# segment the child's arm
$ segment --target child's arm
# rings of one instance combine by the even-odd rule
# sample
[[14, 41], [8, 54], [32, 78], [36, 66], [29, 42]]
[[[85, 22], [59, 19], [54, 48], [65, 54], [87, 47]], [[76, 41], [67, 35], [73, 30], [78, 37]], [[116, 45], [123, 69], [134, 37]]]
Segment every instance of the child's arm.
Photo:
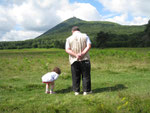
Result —
[[54, 79], [55, 81], [59, 76], [59, 74], [55, 74]]

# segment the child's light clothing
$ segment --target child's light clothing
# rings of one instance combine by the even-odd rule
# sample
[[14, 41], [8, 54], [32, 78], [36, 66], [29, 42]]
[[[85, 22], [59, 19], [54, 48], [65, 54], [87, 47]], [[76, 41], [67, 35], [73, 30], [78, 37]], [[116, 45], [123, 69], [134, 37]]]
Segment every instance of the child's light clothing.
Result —
[[46, 73], [46, 74], [42, 76], [42, 82], [52, 82], [58, 78], [58, 76], [60, 75], [55, 72], [50, 72]]

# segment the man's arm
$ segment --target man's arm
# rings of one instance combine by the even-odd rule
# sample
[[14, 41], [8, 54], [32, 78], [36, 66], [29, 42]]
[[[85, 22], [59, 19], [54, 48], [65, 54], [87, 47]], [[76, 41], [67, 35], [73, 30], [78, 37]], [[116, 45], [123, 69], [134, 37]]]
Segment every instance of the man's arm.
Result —
[[81, 52], [81, 58], [84, 57], [85, 54], [90, 50], [91, 46], [91, 44], [88, 44], [86, 48]]
[[87, 43], [88, 43], [86, 47], [87, 48], [83, 48], [85, 49], [81, 51], [83, 52], [77, 54], [73, 52], [69, 46], [68, 41], [68, 39], [66, 42], [65, 49], [68, 54], [73, 56], [77, 58], [78, 59], [82, 59], [80, 58], [84, 57], [85, 54], [90, 50], [91, 46], [91, 42], [88, 36], [87, 39]]
[[80, 57], [69, 48], [67, 48], [65, 49], [68, 54], [73, 56], [77, 58], [78, 60], [79, 58]]
[[84, 51], [83, 49], [81, 55], [82, 57], [90, 50], [91, 46], [91, 42], [89, 37], [87, 35], [86, 39], [87, 37], [87, 45], [85, 49], [84, 47]]
[[91, 48], [91, 44], [88, 44], [86, 48], [83, 50], [81, 54], [85, 55], [90, 49]]
[[77, 57], [75, 58], [79, 59], [79, 56], [71, 50], [70, 46], [69, 45], [68, 40], [66, 40], [65, 49], [66, 53], [67, 53], [72, 56]]
[[78, 59], [82, 59], [80, 58], [84, 57], [85, 54], [90, 50], [91, 46], [91, 44], [88, 44], [87, 46], [81, 53], [77, 54], [73, 52], [70, 48], [66, 49], [66, 52], [71, 55], [77, 58]]

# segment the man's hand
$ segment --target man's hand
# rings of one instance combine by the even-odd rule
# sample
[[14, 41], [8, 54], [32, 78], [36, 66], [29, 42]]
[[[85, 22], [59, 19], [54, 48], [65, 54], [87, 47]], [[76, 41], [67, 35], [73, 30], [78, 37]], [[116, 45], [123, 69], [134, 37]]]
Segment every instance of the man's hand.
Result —
[[66, 52], [71, 55], [77, 58], [77, 60], [78, 60], [82, 59], [87, 52], [88, 52], [91, 47], [91, 44], [88, 44], [86, 48], [80, 53], [77, 54], [72, 51], [71, 48], [66, 49]]
[[84, 56], [84, 54], [80, 53], [79, 52], [76, 56], [77, 59], [79, 60], [83, 58]]
[[81, 57], [81, 53], [80, 53], [76, 54], [77, 61], [78, 60], [80, 60], [82, 56]]

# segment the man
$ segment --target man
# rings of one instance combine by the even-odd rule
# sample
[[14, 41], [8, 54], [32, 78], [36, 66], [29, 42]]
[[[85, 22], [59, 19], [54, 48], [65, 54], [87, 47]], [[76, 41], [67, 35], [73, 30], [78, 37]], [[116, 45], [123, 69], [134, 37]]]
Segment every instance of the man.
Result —
[[72, 79], [73, 90], [75, 93], [75, 95], [79, 95], [80, 91], [80, 84], [81, 74], [82, 76], [82, 81], [83, 91], [83, 95], [88, 95], [86, 94], [92, 93], [91, 88], [91, 77], [90, 73], [91, 69], [90, 59], [88, 51], [90, 50], [91, 46], [91, 42], [89, 38], [86, 34], [80, 32], [80, 31], [79, 27], [75, 26], [72, 29], [72, 34], [71, 36], [67, 38], [66, 42], [66, 46], [65, 47], [66, 51], [69, 55], [69, 60], [71, 65]]

